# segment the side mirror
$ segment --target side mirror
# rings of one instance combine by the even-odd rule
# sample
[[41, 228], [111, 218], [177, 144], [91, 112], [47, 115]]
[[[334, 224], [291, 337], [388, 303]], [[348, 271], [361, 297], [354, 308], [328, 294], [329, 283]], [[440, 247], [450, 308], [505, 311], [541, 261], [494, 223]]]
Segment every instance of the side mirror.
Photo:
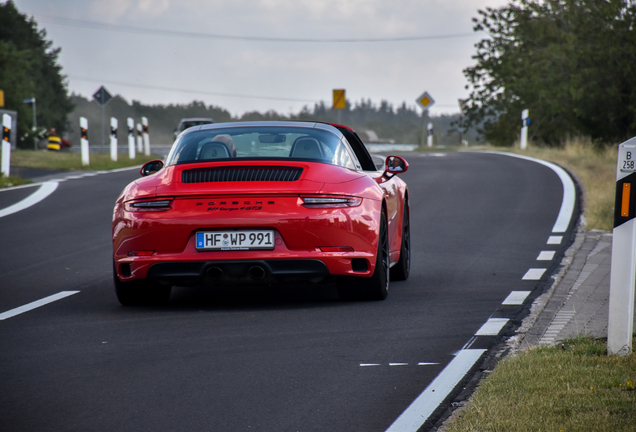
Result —
[[395, 175], [396, 174], [406, 172], [408, 169], [408, 164], [405, 159], [398, 156], [387, 156], [385, 164], [385, 170], [384, 174], [386, 175], [387, 173]]
[[141, 176], [145, 177], [153, 174], [157, 172], [162, 169], [164, 165], [163, 161], [159, 160], [154, 160], [148, 162], [141, 167], [140, 172]]

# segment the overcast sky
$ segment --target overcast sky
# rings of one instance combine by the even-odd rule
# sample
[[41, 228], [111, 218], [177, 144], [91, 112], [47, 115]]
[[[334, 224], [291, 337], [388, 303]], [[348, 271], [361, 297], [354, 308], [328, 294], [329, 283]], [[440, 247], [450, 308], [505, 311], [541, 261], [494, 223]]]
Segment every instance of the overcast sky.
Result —
[[[197, 100], [227, 109], [235, 115], [250, 111], [274, 110], [284, 114], [295, 113], [322, 100], [331, 105], [333, 89], [345, 89], [347, 100], [371, 99], [375, 104], [385, 99], [395, 106], [405, 102], [411, 107], [422, 92], [428, 91], [436, 101], [431, 114], [459, 112], [457, 100], [468, 95], [462, 70], [473, 63], [474, 44], [486, 35], [473, 32], [471, 19], [477, 16], [477, 10], [507, 4], [504, 0], [139, 0], [13, 0], [20, 12], [34, 17], [54, 46], [61, 48], [59, 62], [68, 78], [69, 90], [89, 98], [103, 84], [111, 94], [148, 104], [188, 103]], [[423, 37], [428, 39], [406, 40], [393, 39]]]

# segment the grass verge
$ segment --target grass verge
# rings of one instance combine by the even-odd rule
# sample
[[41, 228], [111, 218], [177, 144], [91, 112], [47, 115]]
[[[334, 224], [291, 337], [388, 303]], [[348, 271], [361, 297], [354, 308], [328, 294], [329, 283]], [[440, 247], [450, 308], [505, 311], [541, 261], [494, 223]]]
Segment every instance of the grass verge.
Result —
[[14, 176], [5, 177], [4, 175], [0, 174], [0, 189], [32, 183], [32, 181], [20, 178], [21, 177], [12, 177]]
[[583, 337], [566, 340], [561, 346], [537, 347], [502, 360], [491, 374], [480, 383], [470, 402], [447, 422], [444, 430], [449, 432], [504, 431], [613, 431], [633, 431], [636, 417], [636, 353], [625, 357], [606, 356], [606, 345], [604, 341]]
[[129, 159], [127, 155], [119, 155], [117, 162], [111, 161], [109, 153], [90, 153], [90, 165], [83, 166], [81, 160], [81, 154], [63, 151], [59, 152], [38, 151], [28, 150], [13, 150], [11, 153], [11, 165], [19, 167], [58, 170], [107, 170], [139, 165], [151, 160], [160, 158], [155, 155], [147, 156], [138, 154], [135, 159]]

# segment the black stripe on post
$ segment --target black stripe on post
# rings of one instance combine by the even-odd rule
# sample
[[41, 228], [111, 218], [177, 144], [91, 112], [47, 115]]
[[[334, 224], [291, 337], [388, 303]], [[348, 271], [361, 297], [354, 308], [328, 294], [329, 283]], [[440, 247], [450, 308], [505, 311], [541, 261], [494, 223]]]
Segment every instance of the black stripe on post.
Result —
[[614, 221], [614, 228], [615, 228], [635, 218], [636, 216], [636, 173], [633, 173], [616, 182], [615, 210]]

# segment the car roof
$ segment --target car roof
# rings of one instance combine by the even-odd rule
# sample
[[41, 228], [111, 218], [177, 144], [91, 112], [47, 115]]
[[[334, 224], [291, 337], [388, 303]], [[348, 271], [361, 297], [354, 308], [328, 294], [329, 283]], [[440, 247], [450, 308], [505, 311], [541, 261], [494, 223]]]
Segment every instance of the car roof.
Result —
[[334, 134], [340, 138], [344, 135], [335, 127], [325, 123], [300, 121], [245, 121], [243, 122], [237, 122], [215, 123], [195, 126], [186, 130], [184, 133], [192, 133], [193, 131], [204, 130], [209, 130], [229, 128], [250, 127], [295, 127], [313, 129], [320, 129], [328, 131]]
[[192, 121], [213, 121], [213, 119], [209, 118], [201, 118], [197, 117], [195, 118], [183, 118], [179, 121], [181, 122]]

